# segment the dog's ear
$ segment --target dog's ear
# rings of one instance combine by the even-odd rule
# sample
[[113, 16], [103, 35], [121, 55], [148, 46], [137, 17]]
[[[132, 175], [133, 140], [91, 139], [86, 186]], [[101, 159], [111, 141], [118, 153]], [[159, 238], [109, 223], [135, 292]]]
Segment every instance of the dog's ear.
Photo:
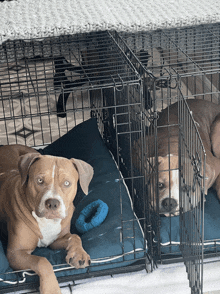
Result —
[[20, 173], [21, 177], [21, 182], [22, 186], [24, 185], [27, 180], [29, 170], [31, 166], [41, 155], [38, 153], [27, 153], [27, 154], [20, 156], [19, 162], [18, 165], [18, 169]]
[[206, 196], [208, 192], [208, 188], [212, 186], [214, 183], [216, 179], [216, 175], [215, 170], [213, 167], [212, 169], [210, 165], [206, 163], [205, 172], [206, 170], [205, 175], [205, 183], [206, 181], [205, 186], [205, 194]]
[[76, 159], [72, 158], [73, 159], [70, 159], [76, 168], [78, 172], [79, 176], [79, 182], [81, 187], [83, 191], [87, 196], [88, 193], [88, 188], [91, 181], [94, 173], [93, 168], [91, 165], [81, 160]]
[[[150, 158], [146, 158], [144, 161], [144, 167], [145, 171], [148, 175], [152, 173], [155, 168], [156, 164], [156, 158], [154, 157], [148, 157]], [[158, 166], [162, 163], [164, 162], [164, 158], [162, 156], [158, 156], [157, 162], [158, 164]]]

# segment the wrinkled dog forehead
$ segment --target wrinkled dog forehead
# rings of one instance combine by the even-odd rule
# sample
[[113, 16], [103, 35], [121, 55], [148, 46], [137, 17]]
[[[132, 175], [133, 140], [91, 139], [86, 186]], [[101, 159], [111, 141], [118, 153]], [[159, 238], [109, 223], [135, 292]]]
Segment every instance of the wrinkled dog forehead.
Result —
[[76, 169], [70, 160], [62, 157], [57, 157], [46, 155], [39, 157], [30, 168], [30, 173], [34, 173], [38, 174], [42, 173], [51, 174], [51, 176], [55, 176], [55, 172], [56, 173], [74, 174], [76, 175], [78, 174]]
[[80, 185], [83, 191], [87, 196], [88, 192], [88, 188], [91, 181], [93, 177], [94, 172], [93, 167], [89, 164], [81, 160], [73, 158], [67, 159], [62, 157], [58, 157], [46, 155], [41, 155], [38, 153], [29, 153], [21, 156], [18, 164], [18, 168], [21, 176], [21, 182], [22, 186], [25, 184], [30, 174], [33, 178], [36, 174], [46, 173], [47, 174], [52, 172], [51, 176], [57, 175], [60, 177], [62, 170], [64, 175], [65, 174], [73, 177], [79, 180]]
[[159, 156], [158, 159], [158, 166], [159, 170], [164, 171], [168, 171], [174, 169], [178, 169], [179, 165], [179, 157], [175, 155], [169, 154], [171, 155], [168, 155], [164, 157]]

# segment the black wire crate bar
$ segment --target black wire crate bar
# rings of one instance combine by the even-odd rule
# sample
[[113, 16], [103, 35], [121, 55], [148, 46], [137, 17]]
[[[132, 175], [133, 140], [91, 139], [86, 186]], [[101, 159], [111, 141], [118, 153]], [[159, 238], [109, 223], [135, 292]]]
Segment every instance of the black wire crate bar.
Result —
[[[38, 248], [32, 253], [48, 258], [60, 283], [97, 276], [121, 273], [145, 269], [149, 271], [153, 270], [154, 264], [150, 253], [152, 249], [150, 236], [151, 232], [146, 232], [146, 211], [139, 213], [137, 207], [146, 207], [145, 179], [142, 174], [143, 170], [142, 164], [134, 165], [132, 154], [135, 142], [140, 141], [140, 157], [144, 156], [142, 147], [144, 132], [144, 127], [142, 118], [143, 96], [143, 85], [141, 75], [126, 54], [127, 46], [121, 39], [116, 40], [112, 32], [105, 31], [86, 34], [67, 35], [42, 39], [7, 41], [0, 46], [0, 141], [1, 145], [20, 144], [35, 148], [42, 154], [46, 154], [81, 159], [91, 164], [95, 171], [88, 197], [84, 197], [80, 188], [74, 201], [75, 209], [71, 223], [71, 232], [81, 236], [84, 248], [91, 255], [91, 266], [85, 269], [76, 269], [66, 264], [65, 260], [66, 250], [52, 250], [48, 248]], [[1, 226], [0, 231], [0, 257], [2, 261], [0, 268], [0, 292], [5, 293], [38, 287], [38, 276], [29, 270], [14, 272], [10, 266], [5, 255], [7, 248], [7, 233]], [[96, 201], [105, 203], [108, 208], [106, 217], [101, 224], [87, 232], [79, 232], [75, 224], [82, 210]], [[136, 197], [137, 193], [139, 198], [138, 203]], [[89, 215], [88, 221], [93, 217]], [[97, 208], [92, 213], [97, 213]]]
[[[142, 76], [144, 93], [144, 112], [146, 131], [146, 143], [144, 147], [147, 163], [145, 167], [146, 173], [149, 177], [148, 188], [148, 202], [151, 213], [151, 219], [152, 233], [154, 237], [152, 245], [155, 258], [161, 263], [169, 263], [181, 261], [185, 262], [192, 293], [203, 293], [203, 263], [210, 257], [216, 257], [217, 262], [220, 250], [219, 243], [219, 235], [216, 230], [216, 222], [218, 218], [220, 206], [215, 185], [204, 192], [205, 184], [206, 150], [203, 145], [205, 139], [201, 140], [200, 135], [204, 127], [194, 118], [200, 115], [195, 108], [190, 108], [193, 100], [202, 105], [204, 100], [213, 103], [212, 109], [218, 109], [220, 89], [219, 83], [220, 71], [220, 59], [219, 55], [220, 31], [219, 23], [145, 32], [128, 33], [122, 32], [118, 34], [129, 48], [128, 57], [131, 51], [136, 56], [135, 60], [131, 55], [131, 60]], [[168, 197], [160, 204], [161, 186], [165, 190], [166, 185], [159, 180], [162, 173], [168, 180]], [[179, 197], [175, 196], [173, 188], [173, 173], [179, 173], [178, 181]], [[160, 170], [161, 157], [162, 152], [168, 156], [168, 164], [164, 171]], [[175, 214], [171, 211], [169, 216], [166, 212], [167, 207], [174, 207], [180, 202], [179, 215]], [[179, 158], [178, 165], [174, 167], [173, 158], [176, 154]], [[204, 116], [204, 123], [208, 116], [205, 109], [201, 109]], [[161, 205], [165, 207], [165, 214], [161, 212]], [[150, 97], [151, 104], [146, 108]], [[149, 166], [153, 168], [153, 172], [149, 171]], [[174, 146], [179, 146], [176, 150]]]
[[[36, 100], [35, 104], [39, 104], [38, 99], [43, 99], [48, 106], [46, 112], [57, 112], [58, 116], [65, 116], [66, 106], [69, 101], [74, 89], [85, 89], [89, 87], [98, 88], [113, 86], [120, 88], [129, 81], [139, 81], [138, 74], [132, 66], [128, 59], [122, 53], [109, 32], [97, 32], [97, 33], [55, 37], [37, 40], [25, 40], [7, 41], [0, 46], [0, 62], [1, 66], [0, 73], [1, 96], [2, 106], [5, 100]], [[28, 115], [27, 111], [24, 106], [22, 115]], [[76, 109], [75, 105], [72, 105], [72, 109]]]

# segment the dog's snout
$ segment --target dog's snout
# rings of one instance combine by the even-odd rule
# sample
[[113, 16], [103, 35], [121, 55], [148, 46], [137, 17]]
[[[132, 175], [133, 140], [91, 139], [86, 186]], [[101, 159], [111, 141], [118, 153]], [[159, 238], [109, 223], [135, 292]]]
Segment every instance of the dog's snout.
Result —
[[50, 210], [56, 210], [58, 209], [60, 205], [60, 201], [56, 199], [50, 198], [46, 200], [45, 203], [45, 207]]
[[162, 202], [161, 204], [165, 211], [170, 212], [174, 210], [178, 205], [176, 200], [172, 198], [165, 198]]

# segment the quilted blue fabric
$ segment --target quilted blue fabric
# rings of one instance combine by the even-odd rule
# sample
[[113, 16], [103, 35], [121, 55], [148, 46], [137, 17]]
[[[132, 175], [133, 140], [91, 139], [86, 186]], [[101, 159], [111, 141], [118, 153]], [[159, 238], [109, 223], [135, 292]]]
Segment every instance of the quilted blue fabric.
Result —
[[104, 221], [108, 213], [108, 205], [101, 200], [99, 199], [89, 204], [81, 211], [79, 216], [75, 224], [77, 230], [81, 233], [85, 233], [94, 228], [101, 225]]
[[[204, 215], [204, 247], [205, 251], [214, 251], [214, 240], [217, 241], [217, 245], [216, 250], [220, 251], [220, 203], [217, 197], [216, 191], [212, 188], [210, 188], [206, 197]], [[179, 245], [180, 239], [180, 226], [179, 222], [180, 222], [179, 216], [175, 216], [170, 218], [168, 217], [161, 217], [160, 241], [162, 245], [162, 253], [168, 253], [172, 252], [175, 253], [180, 253]], [[190, 229], [191, 223], [185, 225]], [[171, 240], [174, 245], [167, 244]], [[185, 219], [187, 220], [187, 216]]]
[[2, 273], [7, 272], [5, 271], [9, 269], [9, 264], [7, 258], [6, 258], [4, 250], [1, 241], [0, 243], [0, 273]]

